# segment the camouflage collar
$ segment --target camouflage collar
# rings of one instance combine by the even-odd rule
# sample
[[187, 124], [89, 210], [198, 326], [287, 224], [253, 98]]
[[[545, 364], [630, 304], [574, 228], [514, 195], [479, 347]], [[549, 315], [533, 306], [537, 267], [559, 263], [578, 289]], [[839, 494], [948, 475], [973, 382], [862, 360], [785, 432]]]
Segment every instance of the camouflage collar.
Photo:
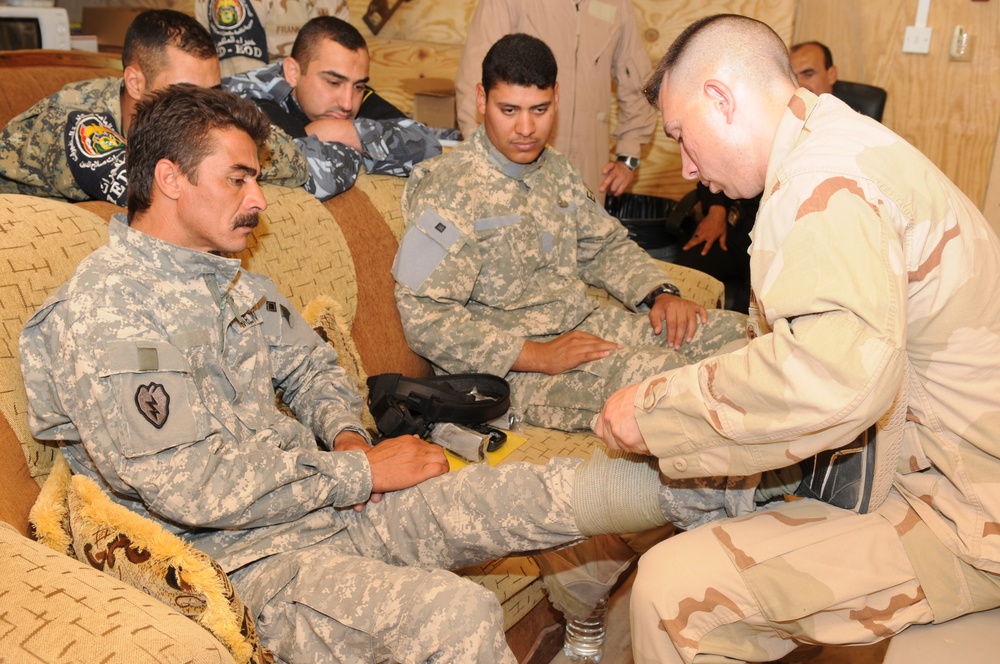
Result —
[[799, 88], [791, 98], [778, 126], [769, 156], [767, 172], [765, 180], [765, 193], [773, 186], [777, 177], [777, 171], [799, 141], [807, 120], [819, 102], [819, 98], [811, 92], [805, 88]]
[[128, 227], [126, 214], [114, 214], [108, 226], [109, 246], [113, 251], [129, 257], [155, 270], [165, 272], [185, 280], [198, 277], [206, 273], [218, 275], [220, 282], [231, 283], [236, 280], [241, 268], [241, 260], [182, 247], [166, 242], [144, 232]]
[[472, 135], [472, 139], [485, 151], [490, 162], [504, 175], [513, 179], [523, 181], [540, 169], [547, 159], [545, 149], [536, 160], [528, 164], [518, 164], [507, 159], [492, 143], [486, 133], [484, 126], [480, 125]]

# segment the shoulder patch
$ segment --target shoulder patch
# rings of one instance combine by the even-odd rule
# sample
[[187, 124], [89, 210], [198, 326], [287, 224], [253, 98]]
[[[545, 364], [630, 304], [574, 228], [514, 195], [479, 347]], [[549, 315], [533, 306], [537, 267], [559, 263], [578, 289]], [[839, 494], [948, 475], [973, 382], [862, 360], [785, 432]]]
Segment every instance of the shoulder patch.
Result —
[[125, 141], [109, 114], [74, 111], [69, 114], [65, 129], [64, 143], [68, 166], [79, 187], [91, 198], [110, 202], [120, 206], [126, 205]]
[[169, 416], [169, 409], [170, 397], [163, 385], [152, 382], [147, 385], [140, 385], [134, 396], [135, 403], [140, 413], [145, 419], [157, 429], [161, 429], [166, 423]]

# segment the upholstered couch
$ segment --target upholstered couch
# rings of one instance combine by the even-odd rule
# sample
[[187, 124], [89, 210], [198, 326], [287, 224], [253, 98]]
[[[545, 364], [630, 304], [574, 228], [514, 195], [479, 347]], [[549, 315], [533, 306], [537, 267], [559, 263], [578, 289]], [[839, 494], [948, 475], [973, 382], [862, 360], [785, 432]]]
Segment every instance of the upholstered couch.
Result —
[[[0, 566], [0, 653], [10, 648], [43, 648], [42, 661], [104, 661], [106, 657], [80, 655], [81, 642], [96, 653], [119, 647], [117, 661], [230, 661], [229, 654], [209, 634], [166, 606], [78, 561], [54, 552], [32, 541], [27, 516], [59, 452], [33, 440], [27, 430], [25, 393], [19, 370], [17, 339], [23, 323], [53, 289], [67, 279], [78, 261], [106, 241], [106, 221], [119, 208], [100, 202], [73, 204], [22, 196], [0, 196], [0, 477]], [[349, 338], [340, 353], [359, 378], [389, 371], [418, 376], [431, 374], [430, 364], [407, 348], [392, 296], [393, 281], [389, 271], [403, 227], [399, 203], [404, 179], [362, 175], [353, 189], [323, 204], [301, 190], [265, 186], [269, 207], [242, 257], [248, 269], [269, 275], [298, 308], [311, 312], [335, 310], [337, 322]], [[504, 607], [508, 641], [521, 661], [547, 662], [561, 640], [560, 618], [547, 600], [534, 562], [528, 557], [511, 557], [461, 572], [495, 591]], [[51, 93], [70, 80], [107, 75], [115, 70], [35, 66], [13, 69], [0, 53], [0, 125], [32, 103], [18, 86], [26, 83], [35, 97]], [[527, 427], [522, 433], [528, 440], [505, 459], [541, 462], [558, 455], [588, 456], [596, 437]], [[721, 302], [722, 284], [704, 274], [670, 267], [685, 293], [711, 307]], [[95, 635], [110, 633], [135, 637], [106, 641]], [[66, 626], [85, 623], [85, 639]]]

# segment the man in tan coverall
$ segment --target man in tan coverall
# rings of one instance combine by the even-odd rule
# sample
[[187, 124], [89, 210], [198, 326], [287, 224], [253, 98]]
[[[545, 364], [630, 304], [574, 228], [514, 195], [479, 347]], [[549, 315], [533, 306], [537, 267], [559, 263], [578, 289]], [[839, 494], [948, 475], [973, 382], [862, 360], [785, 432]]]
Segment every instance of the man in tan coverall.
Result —
[[747, 17], [722, 15], [696, 21], [671, 46], [646, 90], [662, 112], [665, 132], [680, 143], [684, 175], [738, 199], [764, 192], [751, 240], [751, 341], [744, 349], [660, 374], [613, 394], [602, 412], [595, 430], [612, 447], [653, 454], [667, 477], [750, 476], [842, 447], [863, 432], [873, 432], [876, 457], [868, 508], [852, 512], [816, 499], [782, 501], [749, 515], [717, 521], [663, 542], [642, 557], [631, 600], [635, 662], [756, 662], [777, 660], [801, 643], [862, 644], [885, 639], [912, 624], [939, 622], [1000, 604], [1000, 242], [978, 209], [925, 157], [885, 127], [854, 112], [833, 96], [818, 97], [796, 84], [782, 41], [768, 26]]
[[[543, 3], [521, 0], [479, 0], [469, 26], [467, 38], [456, 76], [456, 99], [459, 127], [465, 137], [471, 136], [479, 121], [476, 104], [476, 86], [481, 80], [481, 65], [488, 49], [503, 35], [522, 31], [543, 40], [554, 51], [559, 71], [560, 100], [554, 146], [580, 171], [586, 185], [603, 203], [604, 193], [621, 194], [633, 182], [639, 162], [641, 146], [649, 142], [655, 129], [655, 114], [643, 98], [642, 87], [651, 70], [649, 56], [641, 40], [636, 14], [630, 0], [547, 0]], [[614, 134], [616, 159], [610, 159], [612, 79], [615, 83], [618, 117]]]

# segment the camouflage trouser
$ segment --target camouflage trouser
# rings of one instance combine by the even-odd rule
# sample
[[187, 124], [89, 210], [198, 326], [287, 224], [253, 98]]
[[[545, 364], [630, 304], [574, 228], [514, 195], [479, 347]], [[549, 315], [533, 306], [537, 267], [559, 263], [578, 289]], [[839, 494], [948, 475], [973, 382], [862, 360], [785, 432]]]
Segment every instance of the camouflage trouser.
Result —
[[495, 596], [482, 586], [442, 570], [459, 568], [517, 552], [539, 550], [580, 539], [571, 505], [573, 472], [580, 459], [556, 459], [545, 465], [510, 463], [494, 468], [480, 464], [425, 482], [411, 489], [386, 494], [380, 503], [366, 505], [364, 512], [342, 511], [347, 527], [323, 543], [264, 559], [229, 575], [256, 618], [263, 643], [285, 662], [335, 662], [468, 663], [515, 662], [504, 638], [502, 610]]
[[609, 396], [619, 388], [639, 382], [655, 374], [699, 361], [711, 356], [728, 344], [746, 339], [747, 315], [731, 311], [714, 309], [708, 311], [708, 322], [700, 326], [692, 341], [675, 350], [667, 347], [665, 333], [654, 335], [647, 314], [634, 313], [612, 306], [601, 306], [576, 328], [616, 343], [622, 346], [605, 359], [587, 363], [573, 370], [556, 375], [525, 372], [510, 372], [506, 377], [511, 386], [513, 406], [521, 412], [527, 422], [534, 425], [571, 431], [590, 430], [594, 419]]
[[912, 624], [946, 620], [968, 612], [1000, 606], [1000, 576], [984, 573], [962, 562], [937, 540], [898, 494], [893, 492], [879, 510], [863, 516], [809, 499], [778, 504], [745, 517], [722, 520], [672, 538], [643, 554], [632, 593], [632, 633], [635, 664], [681, 662], [718, 663], [775, 661], [802, 643], [842, 645], [873, 643], [889, 637]]

